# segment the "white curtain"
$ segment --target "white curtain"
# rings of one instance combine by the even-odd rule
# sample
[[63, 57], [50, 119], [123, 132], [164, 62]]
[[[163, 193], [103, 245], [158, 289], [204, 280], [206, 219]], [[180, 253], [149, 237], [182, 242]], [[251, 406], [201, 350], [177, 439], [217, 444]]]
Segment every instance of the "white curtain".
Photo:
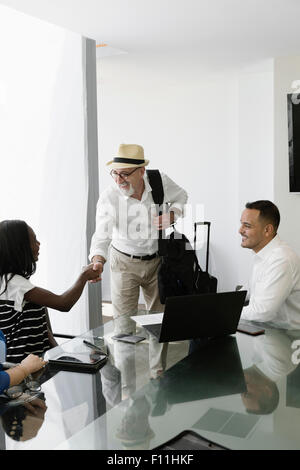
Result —
[[[35, 285], [60, 293], [69, 288], [78, 276], [83, 265], [87, 264], [86, 223], [88, 188], [85, 136], [86, 128], [83, 56], [84, 37], [28, 16], [0, 6], [0, 173], [0, 219], [23, 219], [33, 228], [41, 245], [37, 272], [31, 279]], [[50, 317], [54, 332], [78, 334], [88, 329], [87, 287], [82, 297], [69, 313], [50, 311]]]

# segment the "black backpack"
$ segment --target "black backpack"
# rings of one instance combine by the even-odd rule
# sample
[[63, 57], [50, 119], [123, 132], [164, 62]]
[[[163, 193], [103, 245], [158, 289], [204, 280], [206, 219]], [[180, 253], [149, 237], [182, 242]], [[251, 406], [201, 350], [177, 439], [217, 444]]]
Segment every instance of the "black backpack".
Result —
[[[158, 272], [158, 285], [161, 304], [164, 304], [167, 297], [216, 292], [217, 285], [207, 281], [211, 278], [206, 272], [203, 272], [198, 262], [197, 256], [191, 244], [185, 235], [178, 232], [173, 225], [173, 232], [166, 238], [163, 237], [163, 232], [159, 231], [158, 252], [162, 259], [161, 265]], [[147, 170], [148, 179], [152, 189], [152, 195], [154, 202], [159, 208], [163, 204], [164, 192], [160, 172], [157, 170]], [[161, 210], [157, 212], [161, 215]]]

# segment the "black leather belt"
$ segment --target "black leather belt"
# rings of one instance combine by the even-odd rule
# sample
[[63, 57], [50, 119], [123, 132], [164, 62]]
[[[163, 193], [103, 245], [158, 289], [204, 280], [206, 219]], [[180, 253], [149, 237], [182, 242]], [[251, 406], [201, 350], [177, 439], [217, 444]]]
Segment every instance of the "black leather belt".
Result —
[[147, 255], [141, 256], [131, 255], [123, 252], [117, 249], [113, 246], [112, 246], [115, 250], [124, 255], [131, 258], [132, 259], [147, 260], [151, 260], [157, 257], [158, 255], [158, 253], [155, 253], [151, 255]]

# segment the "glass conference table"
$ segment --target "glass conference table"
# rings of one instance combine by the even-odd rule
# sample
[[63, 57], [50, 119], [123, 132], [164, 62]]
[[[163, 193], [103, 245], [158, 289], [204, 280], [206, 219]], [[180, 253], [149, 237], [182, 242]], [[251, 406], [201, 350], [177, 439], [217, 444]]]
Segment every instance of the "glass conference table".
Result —
[[300, 370], [297, 366], [300, 359], [300, 331], [287, 331], [275, 329], [266, 329], [265, 334], [255, 337], [240, 333], [222, 338], [212, 339], [204, 343], [189, 355], [189, 343], [185, 341], [169, 343], [167, 354], [167, 369], [162, 373], [152, 368], [151, 351], [161, 347], [141, 329], [140, 333], [147, 339], [134, 345], [113, 340], [114, 330], [113, 321], [66, 342], [48, 352], [48, 359], [60, 354], [68, 355], [83, 351], [95, 354], [82, 340], [103, 344], [109, 354], [107, 363], [95, 373], [84, 373], [54, 370], [48, 365], [38, 379], [41, 384], [41, 393], [31, 402], [14, 406], [1, 403], [0, 409], [0, 449], [26, 449], [119, 450], [156, 449], [184, 431], [189, 430], [206, 440], [228, 449], [300, 449]]

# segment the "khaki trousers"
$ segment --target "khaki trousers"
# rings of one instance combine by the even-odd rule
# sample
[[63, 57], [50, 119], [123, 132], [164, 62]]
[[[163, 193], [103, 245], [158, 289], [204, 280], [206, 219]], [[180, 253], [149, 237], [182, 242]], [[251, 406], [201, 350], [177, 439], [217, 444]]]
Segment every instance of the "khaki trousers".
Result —
[[[161, 262], [159, 257], [146, 261], [131, 258], [119, 252], [112, 247], [110, 255], [111, 283], [111, 293], [114, 319], [115, 329], [115, 334], [122, 333], [135, 333], [136, 327], [136, 323], [129, 317], [137, 313], [139, 296], [141, 287], [145, 301], [147, 310], [162, 312], [165, 307], [160, 303], [157, 279], [157, 272]], [[166, 365], [167, 343], [158, 343], [155, 337], [149, 334], [149, 361], [151, 371], [160, 370], [164, 370]]]

